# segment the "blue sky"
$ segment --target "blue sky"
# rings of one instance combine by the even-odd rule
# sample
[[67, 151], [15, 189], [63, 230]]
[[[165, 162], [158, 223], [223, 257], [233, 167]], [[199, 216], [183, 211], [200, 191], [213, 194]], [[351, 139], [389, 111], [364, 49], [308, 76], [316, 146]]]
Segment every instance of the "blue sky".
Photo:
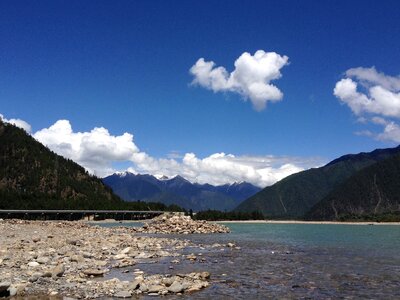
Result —
[[[133, 143], [143, 153], [156, 160], [171, 157], [178, 160], [187, 153], [193, 153], [200, 159], [222, 152], [240, 157], [302, 157], [307, 163], [296, 165], [303, 168], [326, 162], [344, 154], [394, 146], [399, 143], [397, 132], [391, 130], [391, 135], [380, 135], [389, 124], [397, 125], [398, 114], [389, 115], [381, 110], [356, 109], [350, 104], [355, 98], [346, 98], [344, 92], [334, 95], [335, 84], [350, 75], [344, 73], [351, 68], [376, 68], [376, 73], [386, 80], [397, 80], [400, 73], [400, 6], [397, 1], [0, 1], [0, 113], [9, 119], [16, 118], [24, 120], [32, 126], [32, 133], [48, 128], [59, 120], [68, 120], [75, 132], [89, 132], [96, 127], [105, 127], [111, 136], [120, 136], [126, 132], [133, 134]], [[268, 101], [265, 110], [257, 111], [243, 93], [228, 90], [214, 92], [200, 84], [192, 85], [194, 77], [189, 71], [199, 58], [215, 62], [216, 66], [223, 66], [230, 74], [234, 69], [234, 62], [245, 52], [253, 55], [258, 49], [288, 57], [288, 64], [280, 69], [281, 78], [271, 81], [283, 94], [283, 99], [274, 103]], [[115, 169], [130, 167], [138, 169], [131, 159], [111, 159], [107, 162]], [[363, 90], [365, 78], [358, 73], [351, 78], [360, 83], [358, 87]], [[139, 170], [158, 173], [162, 172], [149, 167]], [[400, 90], [395, 87], [390, 90], [396, 98]], [[375, 80], [371, 85], [382, 83]]]

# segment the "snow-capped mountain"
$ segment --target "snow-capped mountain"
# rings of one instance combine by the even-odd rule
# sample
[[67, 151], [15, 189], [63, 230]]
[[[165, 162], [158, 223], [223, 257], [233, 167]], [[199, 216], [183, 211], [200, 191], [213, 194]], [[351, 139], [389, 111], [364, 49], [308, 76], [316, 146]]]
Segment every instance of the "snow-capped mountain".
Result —
[[104, 183], [113, 189], [115, 193], [125, 200], [130, 201], [136, 201], [138, 200], [150, 202], [161, 202], [165, 204], [176, 204], [186, 209], [195, 211], [211, 209], [224, 210], [230, 210], [234, 208], [243, 201], [261, 190], [261, 189], [247, 182], [238, 182], [217, 186], [206, 184], [191, 183], [191, 182], [179, 175], [169, 178], [163, 175], [135, 174], [127, 172], [119, 172], [103, 179]]

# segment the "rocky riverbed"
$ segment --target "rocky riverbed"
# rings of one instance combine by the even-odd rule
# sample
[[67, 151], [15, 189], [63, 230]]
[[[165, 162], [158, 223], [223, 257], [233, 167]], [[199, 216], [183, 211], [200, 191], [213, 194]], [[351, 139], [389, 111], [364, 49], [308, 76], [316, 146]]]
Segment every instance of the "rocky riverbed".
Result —
[[[13, 220], [0, 220], [0, 297], [34, 295], [62, 296], [78, 299], [108, 297], [129, 298], [139, 294], [156, 295], [177, 294], [195, 292], [208, 286], [210, 275], [207, 271], [203, 270], [186, 274], [145, 274], [136, 264], [147, 260], [151, 263], [155, 263], [159, 260], [171, 259], [171, 266], [183, 259], [195, 262], [197, 258], [193, 255], [183, 255], [182, 251], [188, 247], [197, 247], [189, 241], [180, 239], [174, 239], [146, 236], [137, 233], [137, 229], [124, 227], [107, 228], [89, 225], [83, 222], [35, 221]], [[166, 219], [161, 217], [152, 224], [139, 231], [150, 232], [160, 232], [150, 228], [158, 228], [159, 224], [173, 224]], [[109, 278], [110, 270], [120, 270], [131, 275], [128, 280], [123, 281], [117, 278]], [[184, 230], [174, 231], [171, 226], [169, 231], [183, 233], [194, 224], [187, 220], [187, 225], [180, 226]], [[202, 224], [198, 230], [204, 232], [207, 225]], [[211, 224], [208, 232], [217, 228]], [[177, 218], [173, 218], [172, 222], [176, 222]], [[195, 228], [189, 231], [196, 232]]]

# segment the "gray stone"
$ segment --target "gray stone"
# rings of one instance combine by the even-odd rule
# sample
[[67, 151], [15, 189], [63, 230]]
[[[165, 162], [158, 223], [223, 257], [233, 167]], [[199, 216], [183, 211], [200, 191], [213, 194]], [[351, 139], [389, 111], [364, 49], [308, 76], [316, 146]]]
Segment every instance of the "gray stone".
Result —
[[2, 282], [0, 282], [0, 292], [4, 292], [5, 291], [10, 287], [11, 283], [12, 282], [4, 281]]
[[13, 285], [8, 288], [8, 290], [11, 298], [12, 297], [16, 295], [18, 291], [18, 287], [14, 285]]
[[208, 272], [202, 272], [201, 271], [200, 276], [203, 280], [211, 278], [210, 277], [210, 273]]
[[114, 259], [119, 260], [120, 260], [124, 259], [128, 257], [126, 254], [122, 253], [122, 254], [115, 255], [114, 258]]
[[107, 271], [107, 269], [87, 269], [83, 271], [84, 274], [88, 276], [103, 276]]
[[60, 277], [64, 274], [65, 270], [65, 268], [63, 264], [60, 264], [56, 266], [52, 271], [52, 277]]
[[165, 287], [161, 285], [149, 285], [148, 289], [148, 293], [157, 293], [164, 289], [165, 289]]
[[27, 280], [32, 283], [37, 281], [39, 278], [39, 276], [33, 275]]
[[38, 236], [33, 236], [32, 239], [33, 242], [36, 243], [40, 241], [42, 239]]
[[135, 279], [129, 286], [129, 290], [136, 290], [140, 285], [140, 283], [144, 280]]
[[119, 253], [124, 254], [128, 254], [132, 249], [132, 247], [127, 247], [125, 248]]
[[189, 260], [193, 260], [192, 261], [197, 259], [197, 257], [193, 254], [189, 254], [191, 255], [188, 255], [185, 257]]
[[51, 277], [52, 276], [52, 272], [50, 271], [45, 271], [42, 275], [42, 277]]
[[39, 257], [35, 260], [39, 263], [42, 264], [46, 264], [51, 260], [47, 257]]
[[175, 293], [179, 293], [183, 291], [184, 289], [183, 285], [177, 281], [175, 281], [171, 284], [172, 285], [167, 288], [169, 292]]
[[66, 242], [67, 244], [72, 245], [77, 245], [78, 241], [79, 240], [73, 239], [67, 239]]
[[131, 292], [127, 291], [119, 291], [121, 292], [116, 292], [118, 293], [114, 294], [114, 297], [121, 298], [130, 298], [132, 296]]
[[39, 264], [39, 263], [35, 261], [31, 261], [33, 262], [29, 262], [28, 265], [30, 267], [34, 268], [40, 265]]
[[82, 262], [84, 261], [84, 257], [80, 255], [72, 255], [71, 257], [71, 261], [74, 262]]
[[84, 258], [92, 258], [93, 256], [94, 255], [88, 252], [84, 252], [83, 255]]
[[143, 283], [143, 284], [140, 285], [139, 290], [143, 292], [147, 292], [148, 290], [148, 286], [147, 285]]
[[174, 281], [175, 281], [173, 277], [166, 277], [168, 278], [163, 278], [162, 281], [163, 284], [168, 287], [171, 286]]

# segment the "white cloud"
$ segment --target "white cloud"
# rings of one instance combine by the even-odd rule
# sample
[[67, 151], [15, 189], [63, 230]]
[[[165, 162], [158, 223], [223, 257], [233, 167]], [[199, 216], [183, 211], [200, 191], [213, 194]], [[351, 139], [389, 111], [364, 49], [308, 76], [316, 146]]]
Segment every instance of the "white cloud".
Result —
[[83, 166], [89, 171], [99, 176], [103, 176], [113, 171], [112, 166], [112, 162], [131, 160], [133, 155], [139, 151], [133, 141], [133, 136], [128, 133], [118, 136], [110, 135], [107, 129], [102, 127], [93, 129], [89, 132], [74, 132], [68, 120], [60, 120], [48, 128], [45, 128], [34, 133], [32, 136], [55, 152], [74, 161]]
[[216, 153], [204, 158], [199, 158], [193, 153], [188, 153], [181, 155], [173, 155], [168, 158], [155, 158], [144, 152], [141, 152], [134, 142], [132, 134], [113, 135], [106, 129], [102, 127], [97, 127], [88, 132], [74, 132], [69, 120], [59, 120], [48, 128], [44, 128], [32, 134], [32, 136], [55, 152], [80, 164], [90, 172], [102, 177], [118, 171], [113, 168], [113, 163], [120, 162], [129, 163], [128, 171], [136, 173], [147, 173], [155, 175], [165, 175], [169, 177], [180, 175], [193, 182], [216, 184], [224, 184], [239, 181], [247, 181], [262, 187], [272, 184], [289, 175], [311, 167], [321, 165], [321, 160], [314, 158], [307, 159], [303, 158], [280, 156], [238, 156], [222, 153]]
[[345, 77], [335, 84], [334, 95], [343, 103], [349, 106], [353, 113], [364, 123], [371, 123], [384, 128], [381, 133], [375, 133], [369, 130], [365, 130], [356, 132], [357, 135], [369, 136], [379, 140], [400, 143], [400, 126], [392, 119], [396, 119], [400, 118], [400, 77], [389, 76], [379, 72], [374, 68], [364, 68], [360, 67], [350, 69], [345, 72]]
[[365, 86], [368, 87], [372, 85], [378, 85], [388, 90], [395, 91], [400, 89], [400, 76], [394, 77], [385, 75], [384, 73], [379, 73], [374, 67], [368, 68], [359, 67], [357, 68], [353, 68], [346, 71], [346, 76], [350, 78], [355, 78], [359, 81]]
[[400, 143], [400, 126], [394, 122], [386, 122], [388, 123], [384, 124], [384, 131], [374, 136], [379, 140], [386, 141], [388, 141], [398, 143]]
[[270, 81], [278, 79], [282, 76], [279, 70], [288, 64], [288, 57], [280, 55], [274, 52], [266, 52], [262, 50], [257, 50], [253, 56], [249, 52], [244, 52], [234, 63], [235, 67], [234, 71], [230, 73], [223, 67], [217, 67], [213, 61], [206, 61], [202, 57], [191, 67], [190, 72], [194, 77], [192, 84], [196, 84], [216, 92], [236, 92], [243, 96], [245, 100], [249, 99], [252, 103], [255, 109], [259, 111], [264, 109], [268, 101], [273, 102], [280, 101], [284, 94], [274, 85]]
[[309, 160], [290, 157], [260, 156], [237, 156], [230, 154], [220, 153], [216, 153], [204, 158], [199, 158], [193, 153], [186, 153], [181, 160], [167, 159], [155, 159], [148, 156], [144, 155], [142, 160], [134, 160], [136, 166], [135, 170], [141, 173], [162, 174], [170, 177], [179, 174], [192, 182], [209, 183], [217, 185], [239, 181], [246, 181], [262, 187], [270, 185], [283, 178], [291, 174], [301, 171], [305, 168], [314, 167], [322, 162], [316, 159], [309, 159]]
[[0, 120], [1, 118], [4, 122], [12, 124], [16, 126], [25, 130], [26, 132], [31, 133], [31, 125], [24, 121], [25, 120], [17, 119], [6, 119], [1, 113], [0, 116]]
[[[358, 116], [365, 114], [372, 114], [390, 117], [400, 118], [400, 78], [387, 76], [382, 73], [378, 73], [374, 68], [356, 68], [346, 71], [346, 78], [342, 79], [336, 83], [333, 94], [350, 107], [354, 114]], [[365, 90], [360, 92], [359, 86]]]

